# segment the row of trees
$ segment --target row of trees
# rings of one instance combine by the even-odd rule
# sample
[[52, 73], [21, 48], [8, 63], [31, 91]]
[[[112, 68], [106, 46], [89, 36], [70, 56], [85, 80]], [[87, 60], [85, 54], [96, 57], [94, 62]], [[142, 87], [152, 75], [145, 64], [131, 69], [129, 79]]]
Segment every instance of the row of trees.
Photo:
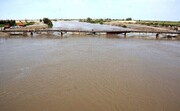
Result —
[[[14, 20], [0, 20], [0, 26], [3, 27], [6, 25], [12, 26], [16, 26], [16, 21]], [[40, 22], [43, 22], [48, 25], [49, 28], [50, 26], [50, 29], [53, 25], [51, 20], [47, 18], [43, 18], [43, 19], [44, 20], [40, 19]], [[29, 22], [26, 20], [25, 21], [26, 25], [32, 25], [36, 22], [31, 22], [33, 21]]]
[[108, 18], [106, 19], [93, 19], [89, 17], [86, 19], [81, 19], [78, 21], [82, 22], [95, 23], [103, 24], [105, 22], [110, 22], [112, 20]]
[[[3, 27], [6, 25], [12, 26], [16, 26], [17, 25], [15, 20], [0, 20], [0, 26]], [[36, 22], [28, 22], [26, 19], [24, 24], [27, 25], [32, 25]], [[21, 21], [20, 20], [20, 22], [21, 22]]]
[[[106, 19], [93, 19], [89, 17], [86, 19], [81, 19], [78, 21], [82, 22], [95, 23], [103, 24], [105, 22], [111, 22], [112, 20], [108, 18]], [[133, 19], [131, 18], [127, 18], [125, 19], [119, 19], [117, 20], [127, 21], [131, 21]]]
[[11, 26], [16, 26], [16, 21], [14, 20], [0, 20], [0, 24], [2, 25], [6, 25], [7, 24]]

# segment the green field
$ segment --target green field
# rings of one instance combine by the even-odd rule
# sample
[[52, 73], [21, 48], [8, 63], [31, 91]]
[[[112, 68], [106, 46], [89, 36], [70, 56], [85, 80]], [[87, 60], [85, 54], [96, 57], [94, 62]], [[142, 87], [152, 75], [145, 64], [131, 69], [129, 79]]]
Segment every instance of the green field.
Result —
[[0, 27], [4, 27], [4, 24], [0, 24]]
[[171, 26], [175, 26], [180, 27], [180, 21], [139, 21], [136, 23], [150, 26], [167, 26], [165, 27]]

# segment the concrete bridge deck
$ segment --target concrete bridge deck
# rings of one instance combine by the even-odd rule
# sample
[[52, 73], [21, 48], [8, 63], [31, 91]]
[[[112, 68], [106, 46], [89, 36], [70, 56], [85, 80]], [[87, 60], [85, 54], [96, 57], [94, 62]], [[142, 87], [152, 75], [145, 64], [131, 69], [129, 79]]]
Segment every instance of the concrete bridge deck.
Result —
[[161, 33], [168, 34], [180, 34], [180, 31], [147, 31], [133, 30], [116, 30], [112, 31], [106, 30], [108, 31], [102, 30], [104, 31], [100, 31], [96, 30], [98, 31], [91, 30], [93, 31], [81, 30], [67, 30], [69, 29], [65, 30], [56, 30], [50, 29], [36, 30], [29, 30], [25, 29], [21, 30], [15, 29], [13, 30], [0, 30], [0, 32], [78, 32], [93, 33], [101, 33], [114, 34], [129, 33], [156, 33], [163, 34]]
[[39, 30], [35, 30], [21, 29], [14, 29], [10, 30], [0, 30], [0, 32], [20, 32], [25, 33], [29, 32], [32, 36], [33, 34], [33, 33], [48, 32], [46, 33], [53, 32], [60, 32], [62, 36], [64, 32], [65, 33], [70, 32], [85, 33], [90, 33], [94, 34], [99, 33], [106, 33], [107, 35], [116, 34], [124, 34], [124, 37], [126, 37], [127, 33], [154, 33], [156, 34], [156, 38], [159, 38], [159, 34], [176, 34], [180, 35], [180, 31], [148, 31], [132, 30], [116, 30], [112, 31], [108, 30], [102, 30], [104, 31], [100, 30], [102, 31], [94, 30], [90, 31], [86, 30], [68, 30], [70, 29], [62, 30], [46, 29]]

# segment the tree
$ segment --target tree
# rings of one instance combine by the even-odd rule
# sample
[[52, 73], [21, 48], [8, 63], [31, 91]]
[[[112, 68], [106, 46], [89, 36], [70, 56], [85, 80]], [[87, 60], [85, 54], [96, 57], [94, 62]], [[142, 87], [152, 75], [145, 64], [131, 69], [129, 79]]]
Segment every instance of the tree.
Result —
[[47, 18], [43, 18], [43, 22], [48, 25], [49, 28], [52, 28], [53, 25], [51, 20]]
[[15, 20], [11, 20], [8, 22], [10, 26], [16, 26], [16, 24]]
[[83, 19], [79, 19], [79, 22], [84, 22], [84, 20]]
[[92, 20], [89, 16], [86, 21], [90, 23], [92, 22]]
[[97, 22], [97, 23], [102, 24], [103, 24], [104, 20], [103, 19], [99, 19]]
[[133, 19], [131, 18], [126, 18], [126, 21], [131, 21]]
[[105, 21], [106, 22], [111, 22], [111, 19], [110, 18], [106, 18]]

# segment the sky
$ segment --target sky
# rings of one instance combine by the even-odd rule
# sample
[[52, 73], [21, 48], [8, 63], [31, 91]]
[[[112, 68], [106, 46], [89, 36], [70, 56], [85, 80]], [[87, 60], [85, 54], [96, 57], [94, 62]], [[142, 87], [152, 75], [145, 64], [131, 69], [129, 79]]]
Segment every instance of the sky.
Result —
[[42, 18], [47, 17], [51, 19], [67, 19], [65, 18], [74, 19], [85, 18], [89, 17], [94, 18], [105, 18], [120, 19], [124, 19], [130, 17], [136, 20], [153, 20], [180, 21], [180, 0], [0, 0], [0, 19], [38, 19]]

